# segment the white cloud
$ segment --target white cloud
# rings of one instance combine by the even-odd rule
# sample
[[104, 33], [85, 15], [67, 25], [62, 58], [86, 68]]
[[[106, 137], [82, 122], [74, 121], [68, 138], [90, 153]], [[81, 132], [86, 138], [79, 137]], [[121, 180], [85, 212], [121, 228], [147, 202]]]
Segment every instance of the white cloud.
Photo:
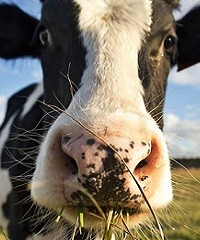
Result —
[[167, 114], [165, 117], [165, 129], [167, 130], [172, 128], [179, 123], [180, 120], [179, 117], [174, 114]]
[[189, 85], [196, 86], [200, 87], [200, 64], [197, 64], [194, 66], [179, 72], [178, 73], [176, 68], [172, 69], [172, 70], [169, 76], [169, 81], [175, 84], [182, 85]]
[[[185, 111], [186, 109], [185, 114], [185, 118], [188, 119], [192, 119], [190, 120], [196, 119], [200, 119], [200, 103], [197, 102], [197, 105], [195, 106], [189, 104], [185, 106]], [[200, 130], [200, 125], [199, 128]]]
[[1, 108], [5, 105], [6, 101], [6, 97], [2, 95], [0, 95], [0, 108]]
[[164, 130], [169, 148], [171, 158], [172, 157], [200, 157], [200, 119], [190, 119], [182, 120], [177, 116], [173, 114], [168, 114], [166, 115], [165, 116], [165, 128]]

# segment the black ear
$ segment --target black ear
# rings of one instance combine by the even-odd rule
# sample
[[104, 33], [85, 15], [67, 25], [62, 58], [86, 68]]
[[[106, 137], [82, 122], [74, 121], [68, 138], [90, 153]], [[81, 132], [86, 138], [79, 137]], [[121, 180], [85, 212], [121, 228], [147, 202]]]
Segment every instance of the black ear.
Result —
[[26, 56], [37, 57], [38, 54], [36, 49], [31, 45], [31, 40], [36, 27], [38, 23], [38, 20], [27, 14], [20, 9], [14, 5], [9, 5], [4, 3], [0, 5], [0, 57], [7, 59], [11, 59]]
[[177, 26], [178, 44], [178, 69], [179, 71], [191, 66], [199, 62], [200, 62], [200, 6], [198, 6], [193, 9], [181, 19], [177, 22]]

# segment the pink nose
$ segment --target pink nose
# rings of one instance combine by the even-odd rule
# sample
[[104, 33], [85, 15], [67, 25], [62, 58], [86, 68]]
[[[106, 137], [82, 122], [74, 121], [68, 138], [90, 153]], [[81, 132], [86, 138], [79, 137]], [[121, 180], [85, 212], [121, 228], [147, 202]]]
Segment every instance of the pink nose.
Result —
[[[156, 168], [156, 161], [154, 161], [154, 155], [151, 140], [146, 140], [144, 141], [124, 138], [108, 137], [103, 140], [103, 141], [88, 134], [82, 134], [79, 136], [66, 136], [62, 138], [62, 150], [69, 156], [65, 166], [68, 168], [68, 181], [76, 181], [94, 197], [101, 206], [123, 205], [130, 202], [134, 203], [137, 198], [141, 197], [141, 194], [130, 172], [133, 174], [143, 189], [144, 189], [152, 171]], [[71, 198], [78, 202], [82, 202], [82, 200], [78, 198], [77, 194], [71, 194]]]

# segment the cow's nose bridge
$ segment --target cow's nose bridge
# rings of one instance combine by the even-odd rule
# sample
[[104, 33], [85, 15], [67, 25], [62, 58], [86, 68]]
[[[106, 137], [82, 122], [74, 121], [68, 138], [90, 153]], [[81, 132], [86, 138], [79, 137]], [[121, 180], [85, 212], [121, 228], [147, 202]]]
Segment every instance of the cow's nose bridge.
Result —
[[[152, 149], [151, 140], [136, 140], [119, 137], [107, 137], [104, 141], [88, 134], [82, 134], [79, 136], [64, 136], [62, 139], [62, 149], [73, 161], [69, 164], [74, 171], [71, 171], [74, 180], [77, 176], [77, 182], [96, 198], [101, 205], [104, 205], [114, 203], [120, 205], [120, 201], [127, 202], [127, 203], [134, 199], [137, 194], [139, 196], [140, 192], [131, 176], [132, 173], [136, 178], [139, 181], [144, 185], [156, 163], [152, 163], [153, 159], [151, 159]], [[76, 167], [72, 167], [72, 165], [76, 165]], [[71, 179], [68, 175], [68, 179]]]

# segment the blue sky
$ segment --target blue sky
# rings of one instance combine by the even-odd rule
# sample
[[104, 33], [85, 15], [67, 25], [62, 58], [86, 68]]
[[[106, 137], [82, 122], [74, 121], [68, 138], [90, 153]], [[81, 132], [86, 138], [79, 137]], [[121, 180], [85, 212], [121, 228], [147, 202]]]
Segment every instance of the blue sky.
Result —
[[[177, 73], [176, 68], [172, 70], [169, 77], [167, 95], [165, 107], [165, 134], [169, 147], [171, 157], [200, 157], [200, 64], [195, 65], [195, 66], [181, 72]], [[16, 61], [8, 61], [0, 60], [0, 81], [1, 85], [0, 92], [0, 122], [2, 121], [4, 114], [6, 104], [6, 100], [12, 93], [33, 82], [40, 81], [42, 80], [42, 76], [40, 64], [38, 60], [26, 59], [20, 59]], [[21, 7], [21, 8], [35, 16], [40, 17], [40, 5], [38, 0], [11, 0], [15, 3]], [[197, 3], [200, 3], [200, 0], [181, 0], [182, 6], [180, 11], [175, 11], [175, 17], [178, 18]], [[7, 0], [6, 2], [12, 2]]]

